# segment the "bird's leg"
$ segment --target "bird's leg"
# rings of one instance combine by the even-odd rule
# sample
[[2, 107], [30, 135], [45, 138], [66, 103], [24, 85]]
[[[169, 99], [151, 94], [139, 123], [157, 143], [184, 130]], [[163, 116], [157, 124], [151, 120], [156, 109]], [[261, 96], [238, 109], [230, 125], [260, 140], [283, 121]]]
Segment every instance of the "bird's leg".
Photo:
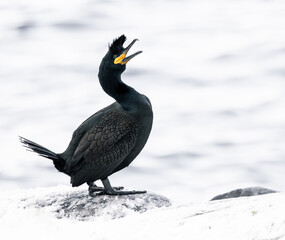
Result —
[[102, 191], [102, 194], [111, 195], [121, 195], [138, 194], [142, 194], [147, 192], [145, 191], [122, 191], [119, 189], [113, 188], [110, 183], [108, 179], [109, 178], [106, 178], [101, 180], [105, 188], [104, 193]]
[[104, 190], [104, 188], [103, 187], [99, 187], [93, 182], [87, 182], [88, 186], [89, 186], [88, 190], [89, 192], [89, 196], [94, 197], [99, 194], [103, 194]]
[[87, 182], [88, 186], [89, 186], [88, 190], [90, 191], [88, 192], [95, 192], [104, 190], [104, 188], [103, 187], [99, 187], [94, 183], [96, 182]]
[[[101, 195], [106, 194], [105, 192], [105, 188], [103, 187], [99, 187], [94, 183], [96, 182], [87, 182], [88, 186], [89, 186], [88, 191], [89, 191], [89, 195], [93, 197], [97, 195]], [[121, 190], [125, 188], [121, 186], [120, 186], [118, 187], [114, 187], [115, 190]]]

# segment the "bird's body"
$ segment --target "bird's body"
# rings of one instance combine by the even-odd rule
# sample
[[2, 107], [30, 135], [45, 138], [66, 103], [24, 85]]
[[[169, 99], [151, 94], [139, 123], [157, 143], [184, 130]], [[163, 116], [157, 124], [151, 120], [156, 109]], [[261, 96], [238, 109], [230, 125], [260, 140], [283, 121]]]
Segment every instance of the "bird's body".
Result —
[[[65, 152], [60, 155], [63, 159], [70, 159], [66, 163], [64, 171], [71, 176], [71, 182], [73, 186], [78, 186], [85, 182], [91, 182], [99, 179], [103, 179], [129, 165], [144, 147], [150, 132], [152, 123], [152, 117], [151, 106], [139, 106], [132, 111], [127, 111], [122, 108], [121, 105], [116, 102], [96, 113], [82, 123], [74, 133], [72, 140]], [[147, 98], [142, 95], [141, 97], [147, 101]], [[144, 114], [141, 113], [144, 107]]]
[[[74, 132], [68, 147], [63, 153], [57, 154], [31, 141], [24, 138], [20, 138], [21, 142], [28, 148], [42, 156], [53, 160], [55, 167], [60, 171], [70, 176], [72, 186], [78, 186], [88, 182], [91, 190], [97, 191], [101, 193], [114, 194], [123, 194], [144, 193], [133, 191], [117, 191], [112, 188], [108, 180], [108, 176], [126, 167], [133, 161], [143, 148], [149, 136], [152, 126], [153, 115], [151, 104], [148, 98], [122, 82], [121, 75], [125, 69], [125, 65], [129, 60], [140, 52], [126, 58], [126, 54], [136, 40], [133, 41], [127, 48], [123, 48], [123, 44], [126, 39], [123, 34], [120, 38], [116, 39], [110, 47], [108, 52], [101, 62], [98, 74], [101, 86], [105, 92], [116, 100], [116, 102], [97, 112], [82, 123]], [[94, 183], [98, 179], [102, 180], [105, 189], [98, 188]]]

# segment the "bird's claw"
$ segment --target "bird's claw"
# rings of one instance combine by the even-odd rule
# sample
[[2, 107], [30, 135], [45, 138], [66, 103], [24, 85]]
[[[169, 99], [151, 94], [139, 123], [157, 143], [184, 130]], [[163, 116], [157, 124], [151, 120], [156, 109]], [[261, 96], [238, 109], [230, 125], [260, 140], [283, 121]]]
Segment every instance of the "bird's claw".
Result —
[[[93, 197], [100, 195], [111, 195], [113, 194], [108, 194], [108, 191], [105, 191], [107, 190], [103, 187], [99, 187], [95, 185], [93, 186], [89, 186], [89, 190], [88, 188], [89, 194], [92, 198]], [[124, 189], [124, 187], [122, 186], [118, 186], [120, 187], [114, 187], [113, 189], [117, 192]]]
[[99, 190], [99, 189], [96, 191], [89, 191], [89, 195], [92, 197], [94, 197], [104, 195], [126, 195], [143, 194], [147, 192], [145, 191], [122, 191], [123, 187], [114, 187], [112, 191], [103, 188]]

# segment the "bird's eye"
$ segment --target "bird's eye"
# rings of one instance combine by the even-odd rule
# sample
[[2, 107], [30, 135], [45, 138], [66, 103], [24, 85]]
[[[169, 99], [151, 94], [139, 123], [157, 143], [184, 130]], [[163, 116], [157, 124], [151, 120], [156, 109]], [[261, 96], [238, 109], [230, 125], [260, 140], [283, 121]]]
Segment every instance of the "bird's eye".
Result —
[[113, 57], [114, 59], [118, 57], [117, 55], [113, 55]]

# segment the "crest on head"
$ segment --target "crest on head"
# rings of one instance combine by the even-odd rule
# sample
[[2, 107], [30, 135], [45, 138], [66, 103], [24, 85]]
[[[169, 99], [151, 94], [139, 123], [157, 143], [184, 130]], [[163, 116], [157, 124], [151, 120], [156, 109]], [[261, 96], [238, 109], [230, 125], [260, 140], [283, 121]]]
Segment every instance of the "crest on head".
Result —
[[116, 39], [113, 40], [113, 42], [109, 47], [109, 48], [113, 55], [114, 54], [120, 54], [124, 49], [123, 45], [126, 40], [126, 36], [124, 35], [122, 35]]
[[109, 50], [106, 56], [111, 57], [113, 60], [113, 64], [118, 65], [116, 64], [123, 65], [124, 65], [134, 57], [142, 52], [143, 51], [139, 51], [129, 56], [127, 56], [127, 54], [130, 49], [133, 45], [138, 39], [134, 39], [126, 48], [122, 47], [126, 40], [126, 36], [124, 35], [122, 35], [116, 39], [114, 39], [112, 44], [110, 45], [109, 46]]

